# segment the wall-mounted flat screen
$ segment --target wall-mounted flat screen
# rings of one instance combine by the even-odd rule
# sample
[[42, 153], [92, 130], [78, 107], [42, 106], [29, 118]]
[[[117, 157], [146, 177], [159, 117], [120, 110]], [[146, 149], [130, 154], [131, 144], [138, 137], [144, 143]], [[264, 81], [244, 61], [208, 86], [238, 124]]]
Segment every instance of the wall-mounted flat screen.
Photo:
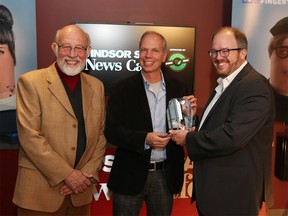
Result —
[[139, 58], [139, 41], [142, 35], [146, 31], [156, 31], [160, 33], [166, 38], [167, 42], [168, 53], [166, 61], [163, 65], [163, 72], [168, 73], [183, 80], [188, 83], [192, 91], [194, 90], [195, 38], [195, 27], [164, 26], [160, 26], [144, 24], [112, 24], [90, 23], [75, 23], [90, 35], [92, 50], [89, 57], [86, 62], [85, 71], [90, 74], [98, 78], [104, 83], [106, 96], [108, 95], [114, 83], [141, 71], [141, 67], [138, 60]]

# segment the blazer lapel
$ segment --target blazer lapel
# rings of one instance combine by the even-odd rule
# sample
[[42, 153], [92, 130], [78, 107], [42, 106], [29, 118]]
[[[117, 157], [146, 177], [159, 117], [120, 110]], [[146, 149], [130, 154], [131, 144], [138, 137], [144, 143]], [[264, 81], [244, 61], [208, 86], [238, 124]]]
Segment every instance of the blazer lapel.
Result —
[[243, 79], [252, 68], [252, 67], [248, 62], [242, 70], [241, 70], [227, 88], [222, 94], [215, 104], [214, 107], [215, 107], [220, 103], [221, 103], [222, 99], [223, 101], [228, 94], [229, 96], [229, 94], [235, 85], [237, 85], [238, 82]]
[[51, 84], [47, 86], [51, 92], [58, 100], [67, 111], [68, 112], [75, 118], [77, 118], [76, 117], [70, 102], [65, 89], [62, 82], [54, 65], [54, 64], [49, 67], [50, 72], [48, 74], [47, 78], [47, 82]]
[[83, 115], [85, 120], [86, 119], [88, 114], [87, 114], [94, 94], [92, 90], [91, 89], [91, 83], [87, 80], [85, 76], [82, 75], [82, 71], [81, 73], [81, 77], [82, 89], [83, 111]]
[[134, 105], [140, 106], [141, 106], [145, 115], [151, 126], [152, 126], [152, 121], [150, 111], [150, 109], [146, 93], [144, 83], [142, 76], [143, 75], [139, 72], [138, 76], [136, 76], [136, 79], [134, 83], [133, 82], [134, 88], [131, 88], [136, 91], [136, 100], [134, 100], [138, 102], [138, 105], [136, 104]]
[[[208, 114], [203, 124], [204, 126], [204, 124], [209, 117], [213, 112], [218, 105], [221, 104], [221, 100], [222, 102], [231, 91], [234, 86], [252, 69], [252, 67], [248, 62], [246, 65], [239, 73], [230, 84], [227, 88], [222, 94], [216, 102]], [[214, 94], [211, 95], [207, 104], [204, 110], [205, 110], [208, 105], [213, 98], [216, 92], [214, 89]]]

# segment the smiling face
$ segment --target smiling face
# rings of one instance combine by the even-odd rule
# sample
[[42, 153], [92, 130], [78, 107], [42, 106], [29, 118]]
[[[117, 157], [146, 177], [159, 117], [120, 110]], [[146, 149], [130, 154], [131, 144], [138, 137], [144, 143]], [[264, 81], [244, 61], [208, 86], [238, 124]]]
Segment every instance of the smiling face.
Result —
[[[276, 50], [274, 49], [271, 54], [270, 59], [271, 60], [270, 67], [270, 78], [269, 80], [274, 89], [280, 94], [287, 96], [288, 96], [288, 57], [284, 58], [281, 58], [276, 55]], [[288, 37], [282, 42], [281, 46], [286, 47], [288, 48]]]
[[15, 93], [15, 82], [14, 65], [14, 61], [12, 56], [10, 52], [7, 44], [0, 44], [0, 78], [1, 76], [0, 83], [0, 99], [7, 98], [13, 96]]
[[[89, 39], [83, 30], [78, 27], [74, 25], [70, 25], [65, 27], [58, 32], [56, 38], [56, 42], [52, 43], [52, 48], [57, 59], [57, 63], [62, 72], [70, 76], [73, 76], [78, 74], [82, 71], [85, 66], [86, 60], [91, 50], [91, 46], [89, 44]], [[78, 48], [83, 48], [82, 53]], [[70, 47], [72, 49], [66, 49]]]
[[[222, 57], [219, 52], [216, 58], [212, 60], [213, 64], [216, 69], [219, 76], [224, 78], [228, 76], [238, 69], [245, 60], [247, 53], [246, 49], [241, 49], [243, 50], [232, 50], [230, 51], [228, 56], [226, 57]], [[232, 31], [228, 29], [224, 29], [216, 34], [213, 39], [212, 43], [211, 50], [232, 49], [238, 48], [242, 48], [243, 47], [238, 47], [238, 45], [233, 32]]]
[[140, 45], [140, 54], [139, 61], [143, 72], [146, 73], [160, 72], [161, 66], [164, 61], [165, 61], [167, 54], [163, 47], [163, 41], [162, 39], [159, 35], [152, 33], [145, 35]]

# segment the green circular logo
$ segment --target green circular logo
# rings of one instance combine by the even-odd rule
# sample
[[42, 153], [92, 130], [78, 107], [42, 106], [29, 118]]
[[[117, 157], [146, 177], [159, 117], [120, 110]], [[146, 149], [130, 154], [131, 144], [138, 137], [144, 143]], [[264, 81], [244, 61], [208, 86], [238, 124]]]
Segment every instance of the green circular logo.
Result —
[[173, 54], [169, 57], [167, 62], [165, 64], [167, 67], [168, 65], [170, 69], [177, 72], [181, 71], [187, 66], [187, 62], [189, 62], [189, 59], [185, 59], [187, 58], [182, 54], [178, 53], [175, 53]]

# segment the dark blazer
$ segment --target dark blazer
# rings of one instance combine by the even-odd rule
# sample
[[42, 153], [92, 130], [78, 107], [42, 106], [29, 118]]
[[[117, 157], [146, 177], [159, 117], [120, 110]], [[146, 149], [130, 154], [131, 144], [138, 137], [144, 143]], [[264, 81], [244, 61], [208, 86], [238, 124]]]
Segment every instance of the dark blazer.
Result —
[[[205, 216], [244, 215], [258, 215], [258, 210], [261, 203], [265, 200], [268, 207], [272, 205], [271, 178], [271, 163], [273, 134], [274, 104], [272, 91], [265, 77], [256, 72], [249, 63], [248, 63], [236, 77], [223, 93], [213, 107], [199, 131], [195, 133], [187, 133], [186, 140], [188, 154], [191, 160], [194, 161], [194, 188], [192, 201], [196, 198], [197, 204], [201, 211]], [[208, 105], [213, 96], [212, 94], [206, 106]]]
[[[130, 195], [134, 195], [140, 192], [144, 187], [147, 178], [151, 153], [151, 149], [144, 151], [144, 146], [147, 133], [153, 131], [151, 116], [148, 102], [141, 73], [139, 73], [115, 85], [111, 92], [107, 107], [105, 135], [109, 142], [117, 147], [113, 164], [108, 182], [108, 186], [113, 192]], [[181, 191], [183, 182], [184, 166], [184, 153], [183, 148], [170, 141], [167, 145], [167, 179], [168, 187], [171, 193], [175, 194]], [[182, 82], [171, 77], [164, 73], [163, 74], [166, 85], [166, 107], [171, 98], [181, 97], [189, 94], [188, 86]]]

